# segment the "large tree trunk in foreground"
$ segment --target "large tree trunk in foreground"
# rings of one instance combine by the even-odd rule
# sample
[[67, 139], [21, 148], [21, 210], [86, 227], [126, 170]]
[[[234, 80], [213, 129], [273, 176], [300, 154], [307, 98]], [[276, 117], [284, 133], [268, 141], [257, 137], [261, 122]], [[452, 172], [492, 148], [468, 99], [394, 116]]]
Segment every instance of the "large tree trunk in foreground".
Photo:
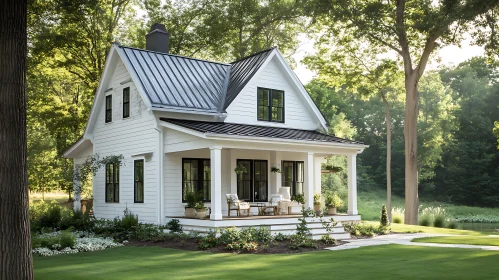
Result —
[[0, 276], [0, 280], [23, 279], [33, 279], [33, 273], [31, 252], [28, 210], [28, 194], [26, 160], [26, 102], [25, 98], [26, 76], [26, 55], [27, 45], [26, 22], [27, 5], [26, 0], [1, 0], [0, 5]]
[[392, 134], [391, 127], [391, 117], [390, 106], [384, 94], [382, 94], [382, 98], [385, 105], [385, 118], [387, 133], [386, 143], [387, 147], [386, 170], [387, 195], [387, 205], [388, 219], [390, 223], [392, 220], [392, 210], [391, 187], [391, 138]]
[[418, 107], [418, 100], [417, 83], [419, 79], [417, 72], [415, 71], [410, 75], [406, 75], [405, 83], [406, 93], [406, 104], [404, 129], [405, 145], [405, 224], [409, 224], [416, 225], [418, 222], [418, 208], [419, 204], [418, 191], [418, 174], [417, 169], [418, 165], [417, 160], [417, 129]]

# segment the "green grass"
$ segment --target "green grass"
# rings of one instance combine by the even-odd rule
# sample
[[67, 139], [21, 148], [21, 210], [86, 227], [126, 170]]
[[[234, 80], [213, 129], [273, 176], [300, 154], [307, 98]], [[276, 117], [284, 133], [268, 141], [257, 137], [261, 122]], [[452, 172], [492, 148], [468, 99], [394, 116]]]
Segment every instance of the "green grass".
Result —
[[489, 246], [499, 246], [499, 237], [475, 236], [444, 236], [440, 237], [428, 237], [418, 238], [411, 240], [414, 242], [431, 243], [454, 244], [482, 245]]
[[410, 246], [386, 245], [339, 251], [324, 251], [302, 254], [267, 255], [235, 254], [215, 254], [200, 252], [183, 251], [156, 247], [126, 247], [107, 249], [103, 251], [63, 256], [34, 257], [35, 279], [80, 279], [84, 280], [115, 279], [213, 279], [332, 279], [332, 275], [341, 275], [341, 279], [497, 279], [497, 263], [499, 263], [499, 252], [480, 250]]
[[[463, 206], [459, 206], [437, 201], [430, 201], [424, 198], [420, 198], [420, 203], [423, 208], [430, 207], [436, 207], [440, 206], [444, 207], [448, 215], [453, 218], [461, 218], [473, 216], [491, 217], [495, 217], [499, 216], [499, 208], [487, 208]], [[381, 206], [386, 203], [386, 192], [380, 190], [378, 191], [372, 191], [366, 192], [359, 191], [358, 196], [358, 210], [363, 220], [374, 221], [379, 219], [381, 211]], [[405, 208], [404, 203], [404, 198], [396, 196], [392, 196], [392, 207]]]
[[[487, 236], [493, 234], [499, 234], [499, 233], [495, 233], [484, 231], [480, 231], [464, 230], [456, 229], [440, 228], [420, 226], [411, 225], [397, 224], [390, 224], [391, 231], [398, 233], [413, 233], [420, 232], [424, 233], [443, 234], [469, 235], [472, 236]], [[379, 224], [375, 222], [371, 222], [373, 223]]]

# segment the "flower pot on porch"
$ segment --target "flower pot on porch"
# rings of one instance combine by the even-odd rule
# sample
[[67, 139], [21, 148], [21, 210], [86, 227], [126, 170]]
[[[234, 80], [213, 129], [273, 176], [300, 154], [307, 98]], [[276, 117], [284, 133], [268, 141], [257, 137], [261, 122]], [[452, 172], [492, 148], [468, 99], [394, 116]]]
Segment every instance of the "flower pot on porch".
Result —
[[327, 210], [328, 215], [336, 215], [337, 210], [336, 207], [332, 207], [328, 208], [328, 212]]
[[188, 218], [195, 218], [196, 216], [196, 212], [195, 208], [187, 207], [185, 209], [185, 217]]
[[206, 217], [207, 215], [207, 208], [203, 208], [201, 209], [195, 209], [195, 218], [202, 219]]
[[316, 215], [320, 215], [321, 211], [321, 205], [319, 204], [314, 204], [314, 210], [316, 214]]

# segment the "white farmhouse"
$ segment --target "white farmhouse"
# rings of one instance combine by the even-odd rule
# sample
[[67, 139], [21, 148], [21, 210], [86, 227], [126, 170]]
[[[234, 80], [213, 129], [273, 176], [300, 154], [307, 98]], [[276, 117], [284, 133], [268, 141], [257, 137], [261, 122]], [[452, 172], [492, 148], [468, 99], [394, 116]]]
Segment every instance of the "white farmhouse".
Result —
[[[124, 158], [120, 166], [109, 165], [99, 170], [93, 179], [94, 214], [98, 218], [113, 218], [121, 215], [126, 207], [138, 216], [141, 222], [164, 224], [172, 218], [178, 218], [185, 229], [199, 230], [230, 226], [267, 225], [274, 231], [293, 230], [297, 221], [297, 215], [258, 216], [258, 207], [251, 208], [252, 216], [237, 216], [234, 211], [229, 218], [226, 194], [238, 194], [239, 199], [249, 202], [255, 206], [269, 203], [271, 195], [280, 192], [280, 187], [288, 187], [291, 195], [303, 193], [305, 197], [305, 207], [313, 207], [313, 195], [321, 192], [321, 163], [328, 155], [345, 155], [348, 160], [348, 214], [333, 217], [338, 221], [360, 220], [357, 209], [356, 158], [367, 146], [359, 142], [336, 137], [327, 133], [326, 121], [277, 48], [272, 48], [231, 63], [211, 62], [168, 53], [168, 34], [162, 24], [154, 24], [146, 38], [146, 50], [113, 44], [110, 49], [84, 134], [64, 155], [74, 160], [76, 170], [91, 155], [98, 154], [102, 157], [122, 154]], [[210, 214], [204, 219], [190, 219], [184, 217], [185, 195], [190, 191], [201, 192]], [[243, 175], [234, 172], [237, 166], [242, 166], [247, 170]], [[271, 172], [274, 167], [282, 172]]]

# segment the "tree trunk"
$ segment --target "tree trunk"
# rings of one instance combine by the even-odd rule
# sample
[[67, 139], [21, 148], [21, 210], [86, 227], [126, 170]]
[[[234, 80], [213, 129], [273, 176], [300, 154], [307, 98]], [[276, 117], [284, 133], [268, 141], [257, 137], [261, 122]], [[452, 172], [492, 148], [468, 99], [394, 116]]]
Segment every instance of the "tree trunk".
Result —
[[387, 150], [386, 165], [386, 172], [387, 194], [387, 209], [388, 219], [390, 223], [392, 220], [392, 210], [391, 187], [391, 138], [392, 134], [391, 127], [391, 117], [390, 106], [385, 96], [382, 93], [382, 98], [385, 105], [385, 119], [387, 132], [386, 141]]
[[27, 40], [26, 26], [27, 14], [27, 0], [2, 0], [0, 4], [0, 145], [0, 259], [0, 280], [21, 279], [33, 279], [33, 273], [30, 238], [30, 233], [28, 211], [28, 194], [26, 156], [26, 62]]
[[405, 81], [406, 97], [406, 104], [404, 129], [405, 145], [405, 224], [409, 224], [416, 225], [418, 222], [418, 208], [419, 204], [418, 189], [417, 139], [418, 100], [417, 83], [419, 79], [417, 71], [413, 71], [410, 75], [406, 75]]

